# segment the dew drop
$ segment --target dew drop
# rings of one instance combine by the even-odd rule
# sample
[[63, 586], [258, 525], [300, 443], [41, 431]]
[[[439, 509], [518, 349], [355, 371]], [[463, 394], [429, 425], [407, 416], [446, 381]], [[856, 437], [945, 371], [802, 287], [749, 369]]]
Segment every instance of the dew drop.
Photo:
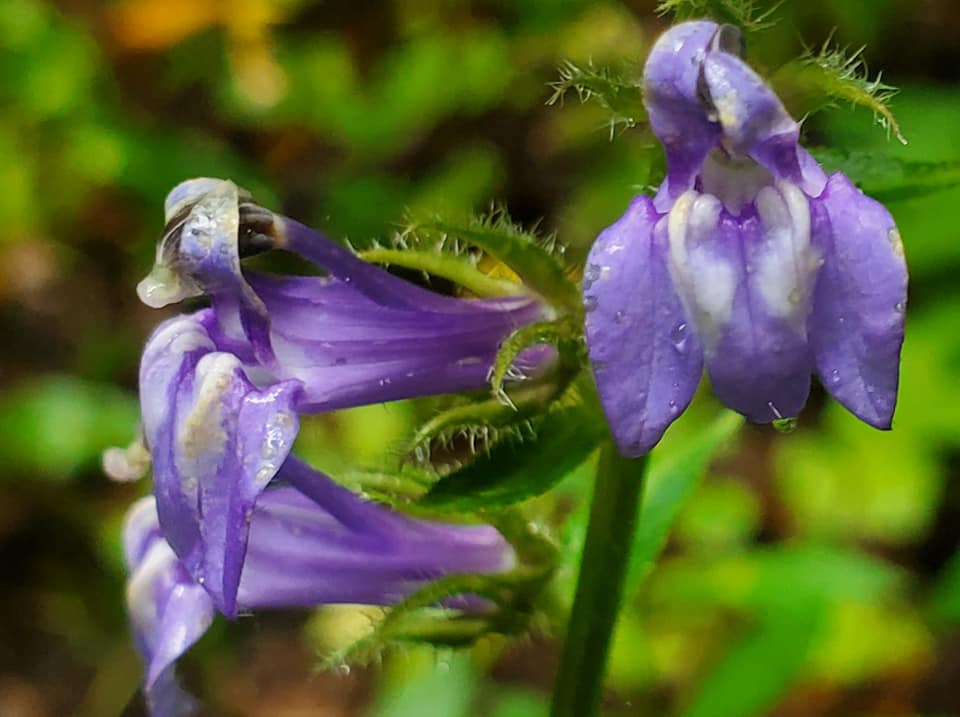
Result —
[[688, 325], [684, 322], [680, 322], [670, 331], [670, 339], [675, 349], [679, 352], [685, 351], [688, 340]]
[[671, 414], [676, 415], [679, 411], [678, 405], [675, 400], [671, 400], [667, 403]]
[[346, 664], [340, 664], [337, 669], [338, 673], [343, 676], [349, 676], [351, 673], [351, 667]]
[[601, 267], [595, 264], [588, 264], [584, 271], [583, 280], [583, 290], [589, 290], [593, 285], [601, 276]]
[[788, 434], [794, 432], [798, 423], [798, 419], [795, 417], [789, 417], [787, 418], [783, 418], [775, 419], [772, 423], [774, 429], [779, 433]]
[[621, 310], [615, 311], [614, 319], [615, 323], [621, 324], [625, 317], [625, 312]]
[[840, 382], [840, 374], [838, 369], [833, 369], [830, 374], [830, 379], [831, 383], [836, 384]]
[[798, 288], [794, 288], [789, 292], [788, 296], [788, 300], [791, 304], [796, 306], [800, 303], [801, 299], [801, 294]]
[[595, 296], [586, 296], [583, 303], [585, 312], [590, 312], [594, 311], [597, 307], [597, 300]]
[[896, 312], [901, 314], [905, 313], [906, 307], [906, 303], [902, 301], [896, 303], [894, 308]]

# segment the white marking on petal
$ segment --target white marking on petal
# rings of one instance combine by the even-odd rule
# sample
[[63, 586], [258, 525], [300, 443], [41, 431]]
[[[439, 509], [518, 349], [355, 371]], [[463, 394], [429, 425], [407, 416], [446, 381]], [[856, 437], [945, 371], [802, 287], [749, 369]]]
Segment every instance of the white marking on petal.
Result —
[[719, 339], [721, 330], [729, 321], [732, 313], [737, 281], [737, 272], [721, 255], [715, 243], [718, 224], [722, 207], [721, 203], [715, 196], [688, 191], [677, 200], [668, 218], [668, 234], [670, 250], [670, 270], [672, 279], [688, 314], [694, 317], [706, 352], [711, 353]]
[[763, 241], [753, 249], [757, 270], [753, 279], [756, 290], [771, 314], [784, 319], [801, 335], [806, 335], [806, 321], [809, 316], [816, 272], [820, 264], [820, 254], [810, 243], [810, 212], [808, 200], [801, 190], [790, 182], [780, 182], [777, 187], [766, 187], [757, 194], [756, 205], [763, 229]]
[[194, 497], [199, 487], [200, 479], [216, 474], [229, 438], [225, 424], [233, 417], [224, 414], [225, 403], [240, 363], [236, 357], [227, 353], [210, 353], [201, 358], [196, 367], [196, 380], [198, 387], [195, 392], [195, 398], [179, 428], [176, 441], [176, 463], [184, 494]]

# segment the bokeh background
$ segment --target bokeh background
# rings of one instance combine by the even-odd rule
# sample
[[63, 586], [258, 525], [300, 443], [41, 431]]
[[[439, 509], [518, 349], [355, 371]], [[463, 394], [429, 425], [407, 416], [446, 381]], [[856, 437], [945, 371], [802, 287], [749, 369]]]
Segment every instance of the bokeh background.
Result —
[[[99, 472], [100, 451], [130, 441], [137, 418], [135, 377], [141, 343], [162, 314], [140, 306], [132, 289], [151, 263], [166, 190], [187, 176], [227, 176], [252, 190], [261, 202], [360, 245], [390, 235], [407, 210], [481, 211], [501, 201], [518, 221], [557, 232], [575, 255], [621, 213], [634, 192], [658, 180], [660, 162], [642, 130], [610, 133], [606, 111], [569, 94], [563, 106], [546, 106], [560, 62], [636, 63], [669, 20], [656, 16], [652, 0], [621, 3], [578, 0], [209, 1], [195, 0], [3, 0], [0, 4], [0, 566], [0, 716], [121, 715], [138, 686], [141, 667], [127, 640], [118, 534], [123, 511], [148, 485], [114, 485]], [[748, 426], [718, 459], [683, 509], [662, 559], [629, 598], [616, 635], [605, 706], [606, 714], [700, 717], [888, 715], [892, 717], [960, 715], [960, 299], [960, 189], [891, 204], [907, 249], [912, 278], [900, 406], [890, 434], [864, 427], [817, 392], [792, 435]], [[316, 651], [367, 618], [342, 607], [313, 615], [270, 615], [219, 624], [182, 663], [186, 681], [206, 699], [211, 716], [532, 717], [543, 715], [560, 644], [549, 628], [512, 643], [489, 639], [469, 654], [407, 649], [376, 667], [316, 675]], [[909, 145], [890, 140], [868, 112], [841, 106], [806, 120], [808, 143], [931, 161], [960, 161], [960, 10], [952, 0], [785, 0], [776, 12], [778, 24], [751, 37], [750, 59], [769, 71], [828, 38], [863, 53], [871, 69], [902, 89], [893, 106]], [[330, 473], [375, 460], [407, 433], [417, 409], [405, 403], [326, 416], [308, 423], [302, 443], [315, 462]], [[705, 394], [673, 432], [692, 434], [718, 409]], [[572, 506], [588, 487], [589, 471], [579, 471], [559, 491]]]

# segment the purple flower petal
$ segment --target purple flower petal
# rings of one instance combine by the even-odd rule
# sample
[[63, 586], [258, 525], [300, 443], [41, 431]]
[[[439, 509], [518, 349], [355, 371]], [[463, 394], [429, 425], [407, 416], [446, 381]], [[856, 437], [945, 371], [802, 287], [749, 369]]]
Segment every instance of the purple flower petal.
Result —
[[192, 713], [197, 703], [177, 685], [174, 669], [175, 661], [203, 635], [211, 623], [214, 615], [214, 605], [209, 595], [182, 566], [161, 533], [154, 499], [149, 497], [136, 502], [128, 513], [124, 529], [125, 554], [130, 575], [127, 590], [127, 604], [136, 643], [147, 664], [144, 689], [147, 704], [152, 717], [176, 717]]
[[738, 216], [732, 216], [715, 196], [690, 192], [680, 197], [669, 216], [671, 274], [703, 341], [707, 368], [716, 395], [727, 405], [759, 423], [796, 415], [807, 401], [812, 363], [807, 343], [806, 325], [818, 256], [810, 244], [810, 220], [807, 199], [797, 188], [785, 183], [778, 188], [766, 187], [757, 195], [756, 208], [749, 206]]
[[882, 429], [890, 428], [897, 397], [900, 351], [903, 339], [907, 286], [907, 269], [899, 233], [890, 214], [881, 204], [866, 196], [840, 173], [831, 176], [823, 194], [814, 201], [814, 237], [825, 258], [816, 290], [810, 333], [818, 372], [825, 387], [840, 403], [865, 422]]
[[696, 330], [689, 324], [668, 272], [666, 262], [666, 228], [649, 199], [639, 196], [620, 220], [602, 232], [590, 252], [584, 283], [587, 341], [595, 379], [605, 412], [620, 451], [627, 456], [642, 455], [658, 442], [667, 428], [689, 404], [702, 374], [702, 352]]
[[[480, 389], [486, 386], [488, 373], [501, 341], [514, 330], [545, 315], [543, 307], [533, 299], [522, 297], [488, 301], [449, 300], [438, 304], [432, 299], [420, 308], [379, 303], [339, 280], [326, 278], [265, 276], [249, 273], [247, 278], [267, 307], [271, 321], [271, 339], [277, 361], [268, 367], [275, 379], [295, 379], [303, 383], [305, 394], [301, 409], [312, 412], [418, 396]], [[221, 343], [225, 347], [243, 357], [251, 352], [242, 345]]]
[[302, 390], [298, 382], [284, 382], [259, 390], [248, 379], [234, 355], [216, 351], [203, 322], [211, 319], [210, 311], [165, 321], [151, 338], [143, 354], [140, 383], [144, 433], [153, 454], [155, 491], [161, 523], [172, 547], [196, 580], [206, 586], [222, 611], [231, 616], [236, 610], [235, 598], [246, 546], [250, 513], [257, 496], [276, 473], [289, 452], [297, 432], [298, 422], [295, 407]]
[[264, 491], [257, 503], [251, 527], [249, 547], [239, 592], [240, 603], [247, 608], [284, 607], [339, 603], [393, 604], [428, 582], [448, 574], [500, 572], [512, 568], [515, 558], [512, 548], [493, 527], [448, 525], [413, 519], [361, 498], [291, 456], [277, 478], [291, 485]]

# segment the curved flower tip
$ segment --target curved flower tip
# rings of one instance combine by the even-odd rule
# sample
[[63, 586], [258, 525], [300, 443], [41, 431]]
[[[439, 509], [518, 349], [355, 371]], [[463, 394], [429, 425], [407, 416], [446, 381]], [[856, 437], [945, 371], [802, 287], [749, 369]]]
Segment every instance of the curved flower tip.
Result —
[[195, 315], [175, 318], [162, 324], [148, 342], [142, 358], [140, 384], [144, 434], [152, 452], [158, 509], [167, 539], [193, 577], [206, 586], [222, 611], [231, 616], [236, 610], [236, 592], [246, 547], [250, 513], [258, 495], [274, 476], [290, 450], [298, 428], [296, 406], [303, 387], [297, 382], [282, 382], [260, 390], [252, 384], [234, 355], [216, 350], [204, 323], [212, 319], [210, 310]]
[[811, 373], [816, 371], [829, 391], [859, 418], [879, 428], [889, 428], [895, 406], [908, 276], [899, 235], [888, 211], [860, 192], [841, 174], [828, 177], [798, 142], [799, 127], [764, 81], [741, 59], [742, 46], [736, 29], [701, 20], [675, 26], [656, 42], [645, 68], [645, 99], [654, 131], [664, 145], [669, 173], [653, 201], [638, 197], [621, 220], [597, 237], [584, 280], [588, 348], [604, 408], [620, 450], [630, 456], [647, 451], [691, 398], [701, 366], [706, 365], [715, 393], [727, 405], [759, 423], [794, 417], [807, 401]]
[[790, 179], [811, 194], [819, 194], [826, 180], [822, 171], [798, 145], [799, 125], [789, 114], [778, 97], [742, 58], [743, 44], [739, 28], [706, 21], [693, 21], [675, 26], [662, 35], [652, 49], [644, 70], [645, 102], [654, 132], [664, 145], [668, 166], [668, 177], [657, 203], [659, 209], [693, 186], [702, 164], [712, 150], [718, 147], [731, 157], [748, 157], [779, 177]]
[[165, 201], [166, 223], [164, 235], [158, 245], [155, 263], [151, 272], [137, 287], [139, 297], [148, 306], [158, 308], [206, 293], [241, 290], [238, 238], [240, 224], [239, 207], [241, 197], [249, 196], [230, 181], [201, 178], [182, 183], [172, 190]]
[[146, 663], [144, 690], [147, 705], [152, 717], [180, 717], [194, 713], [197, 705], [193, 698], [181, 689], [174, 673], [175, 663], [207, 630], [214, 616], [214, 604], [207, 593], [180, 564], [161, 532], [154, 499], [148, 496], [134, 504], [128, 513], [123, 532], [126, 562], [130, 573], [127, 589], [127, 605], [132, 628], [137, 646]]

